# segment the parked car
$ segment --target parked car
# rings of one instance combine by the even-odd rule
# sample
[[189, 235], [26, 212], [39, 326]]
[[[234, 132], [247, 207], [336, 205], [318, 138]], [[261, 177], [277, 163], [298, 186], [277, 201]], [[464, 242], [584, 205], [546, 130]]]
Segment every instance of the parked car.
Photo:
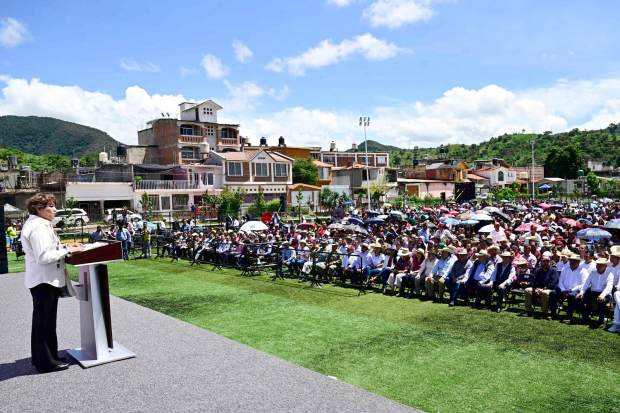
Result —
[[[122, 220], [122, 216], [121, 209], [115, 208], [105, 210], [105, 215], [104, 220], [110, 223], [114, 223], [118, 220]], [[142, 220], [142, 216], [139, 214], [134, 212], [128, 211], [128, 220], [135, 222]]]
[[143, 228], [143, 223], [146, 223], [148, 228], [154, 233], [157, 229], [157, 225], [148, 221], [137, 221], [134, 225], [134, 231], [136, 231]]
[[52, 221], [52, 225], [60, 227], [68, 225], [72, 225], [81, 226], [89, 223], [89, 219], [85, 210], [77, 208], [71, 209], [61, 209], [57, 210], [55, 218]]

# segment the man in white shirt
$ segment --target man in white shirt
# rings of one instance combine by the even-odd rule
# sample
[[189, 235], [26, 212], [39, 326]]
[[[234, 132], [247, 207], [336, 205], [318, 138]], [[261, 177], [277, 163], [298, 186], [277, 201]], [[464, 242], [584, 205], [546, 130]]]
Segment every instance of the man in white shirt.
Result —
[[524, 241], [529, 241], [533, 240], [536, 241], [538, 247], [539, 245], [539, 248], [542, 244], [542, 240], [541, 236], [537, 233], [536, 227], [532, 222], [530, 232], [526, 232], [521, 236], [521, 240]]
[[354, 247], [351, 243], [347, 248], [347, 255], [344, 256], [342, 262], [342, 274], [341, 281], [346, 282], [347, 277], [351, 279], [352, 284], [357, 284], [358, 273], [362, 272], [361, 271], [361, 258], [357, 255], [354, 254]]
[[560, 272], [564, 269], [569, 267], [570, 266], [569, 262], [569, 258], [570, 252], [566, 250], [563, 250], [560, 254], [560, 260], [557, 262], [556, 267], [557, 271]]
[[367, 261], [362, 262], [363, 267], [362, 271], [365, 277], [367, 285], [368, 283], [369, 285], [371, 277], [376, 277], [381, 271], [385, 257], [385, 255], [381, 252], [382, 248], [381, 244], [377, 242], [377, 243], [371, 245], [373, 251], [367, 253]]
[[590, 272], [576, 298], [583, 301], [583, 320], [585, 324], [590, 324], [590, 304], [595, 301], [598, 303], [599, 311], [598, 328], [605, 328], [604, 320], [606, 309], [606, 305], [610, 302], [613, 283], [613, 275], [608, 267], [609, 262], [606, 259], [602, 258], [596, 261], [596, 270]]
[[495, 221], [494, 225], [494, 229], [491, 231], [490, 235], [496, 245], [499, 245], [499, 243], [502, 238], [506, 238], [506, 235], [504, 229], [500, 227], [500, 223]]
[[579, 294], [588, 275], [588, 271], [580, 265], [581, 261], [581, 257], [577, 254], [573, 254], [568, 258], [569, 264], [565, 266], [560, 275], [558, 287], [550, 293], [550, 303], [551, 317], [555, 317], [557, 313], [558, 301], [560, 306], [565, 299], [568, 303], [567, 316], [562, 322], [570, 325], [575, 309], [575, 298]]
[[615, 252], [611, 254], [611, 259], [612, 263], [616, 262], [616, 265], [612, 268], [612, 272], [614, 275], [614, 284], [616, 288], [616, 292], [614, 294], [615, 305], [614, 314], [614, 323], [609, 330], [610, 332], [615, 333], [620, 332], [620, 276], [619, 278], [620, 271], [614, 272], [614, 268], [620, 267], [617, 263], [620, 261], [620, 252]]
[[582, 267], [585, 268], [588, 273], [596, 270], [597, 265], [593, 259], [592, 251], [586, 250], [583, 254], [584, 261], [581, 264]]

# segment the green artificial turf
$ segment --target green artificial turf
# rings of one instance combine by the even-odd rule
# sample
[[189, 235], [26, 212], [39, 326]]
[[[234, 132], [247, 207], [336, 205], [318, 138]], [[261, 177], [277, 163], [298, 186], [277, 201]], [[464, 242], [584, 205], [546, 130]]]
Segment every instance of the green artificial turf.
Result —
[[446, 305], [384, 296], [376, 292], [357, 297], [357, 290], [329, 285], [320, 290], [289, 280], [272, 282], [268, 275], [244, 277], [236, 270], [211, 271], [211, 266], [192, 267], [186, 262], [139, 260], [112, 264], [109, 269], [111, 294], [204, 328], [265, 352], [413, 407], [430, 412], [620, 412], [620, 377], [617, 373], [619, 366], [620, 336], [578, 325], [567, 326], [557, 322], [519, 318], [516, 312], [495, 313], [462, 307], [450, 308]]

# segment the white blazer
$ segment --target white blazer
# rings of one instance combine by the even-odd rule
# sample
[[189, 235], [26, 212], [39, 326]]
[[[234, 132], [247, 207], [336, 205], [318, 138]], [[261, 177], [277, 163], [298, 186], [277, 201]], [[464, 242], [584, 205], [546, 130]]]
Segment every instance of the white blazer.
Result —
[[43, 283], [47, 283], [59, 288], [65, 286], [64, 260], [69, 251], [61, 244], [59, 239], [53, 230], [51, 221], [40, 217], [36, 215], [30, 215], [22, 229], [21, 236], [21, 240], [25, 256], [26, 267], [25, 284], [27, 288], [32, 288]]

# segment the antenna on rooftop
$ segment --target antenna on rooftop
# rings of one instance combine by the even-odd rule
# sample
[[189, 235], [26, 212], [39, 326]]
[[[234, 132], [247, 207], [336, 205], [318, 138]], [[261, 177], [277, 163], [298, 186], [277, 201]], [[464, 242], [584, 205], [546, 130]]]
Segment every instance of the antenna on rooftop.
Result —
[[162, 117], [165, 117], [165, 114], [163, 113], [161, 113]]
[[166, 112], [167, 116], [170, 117], [170, 113], [168, 112]]

